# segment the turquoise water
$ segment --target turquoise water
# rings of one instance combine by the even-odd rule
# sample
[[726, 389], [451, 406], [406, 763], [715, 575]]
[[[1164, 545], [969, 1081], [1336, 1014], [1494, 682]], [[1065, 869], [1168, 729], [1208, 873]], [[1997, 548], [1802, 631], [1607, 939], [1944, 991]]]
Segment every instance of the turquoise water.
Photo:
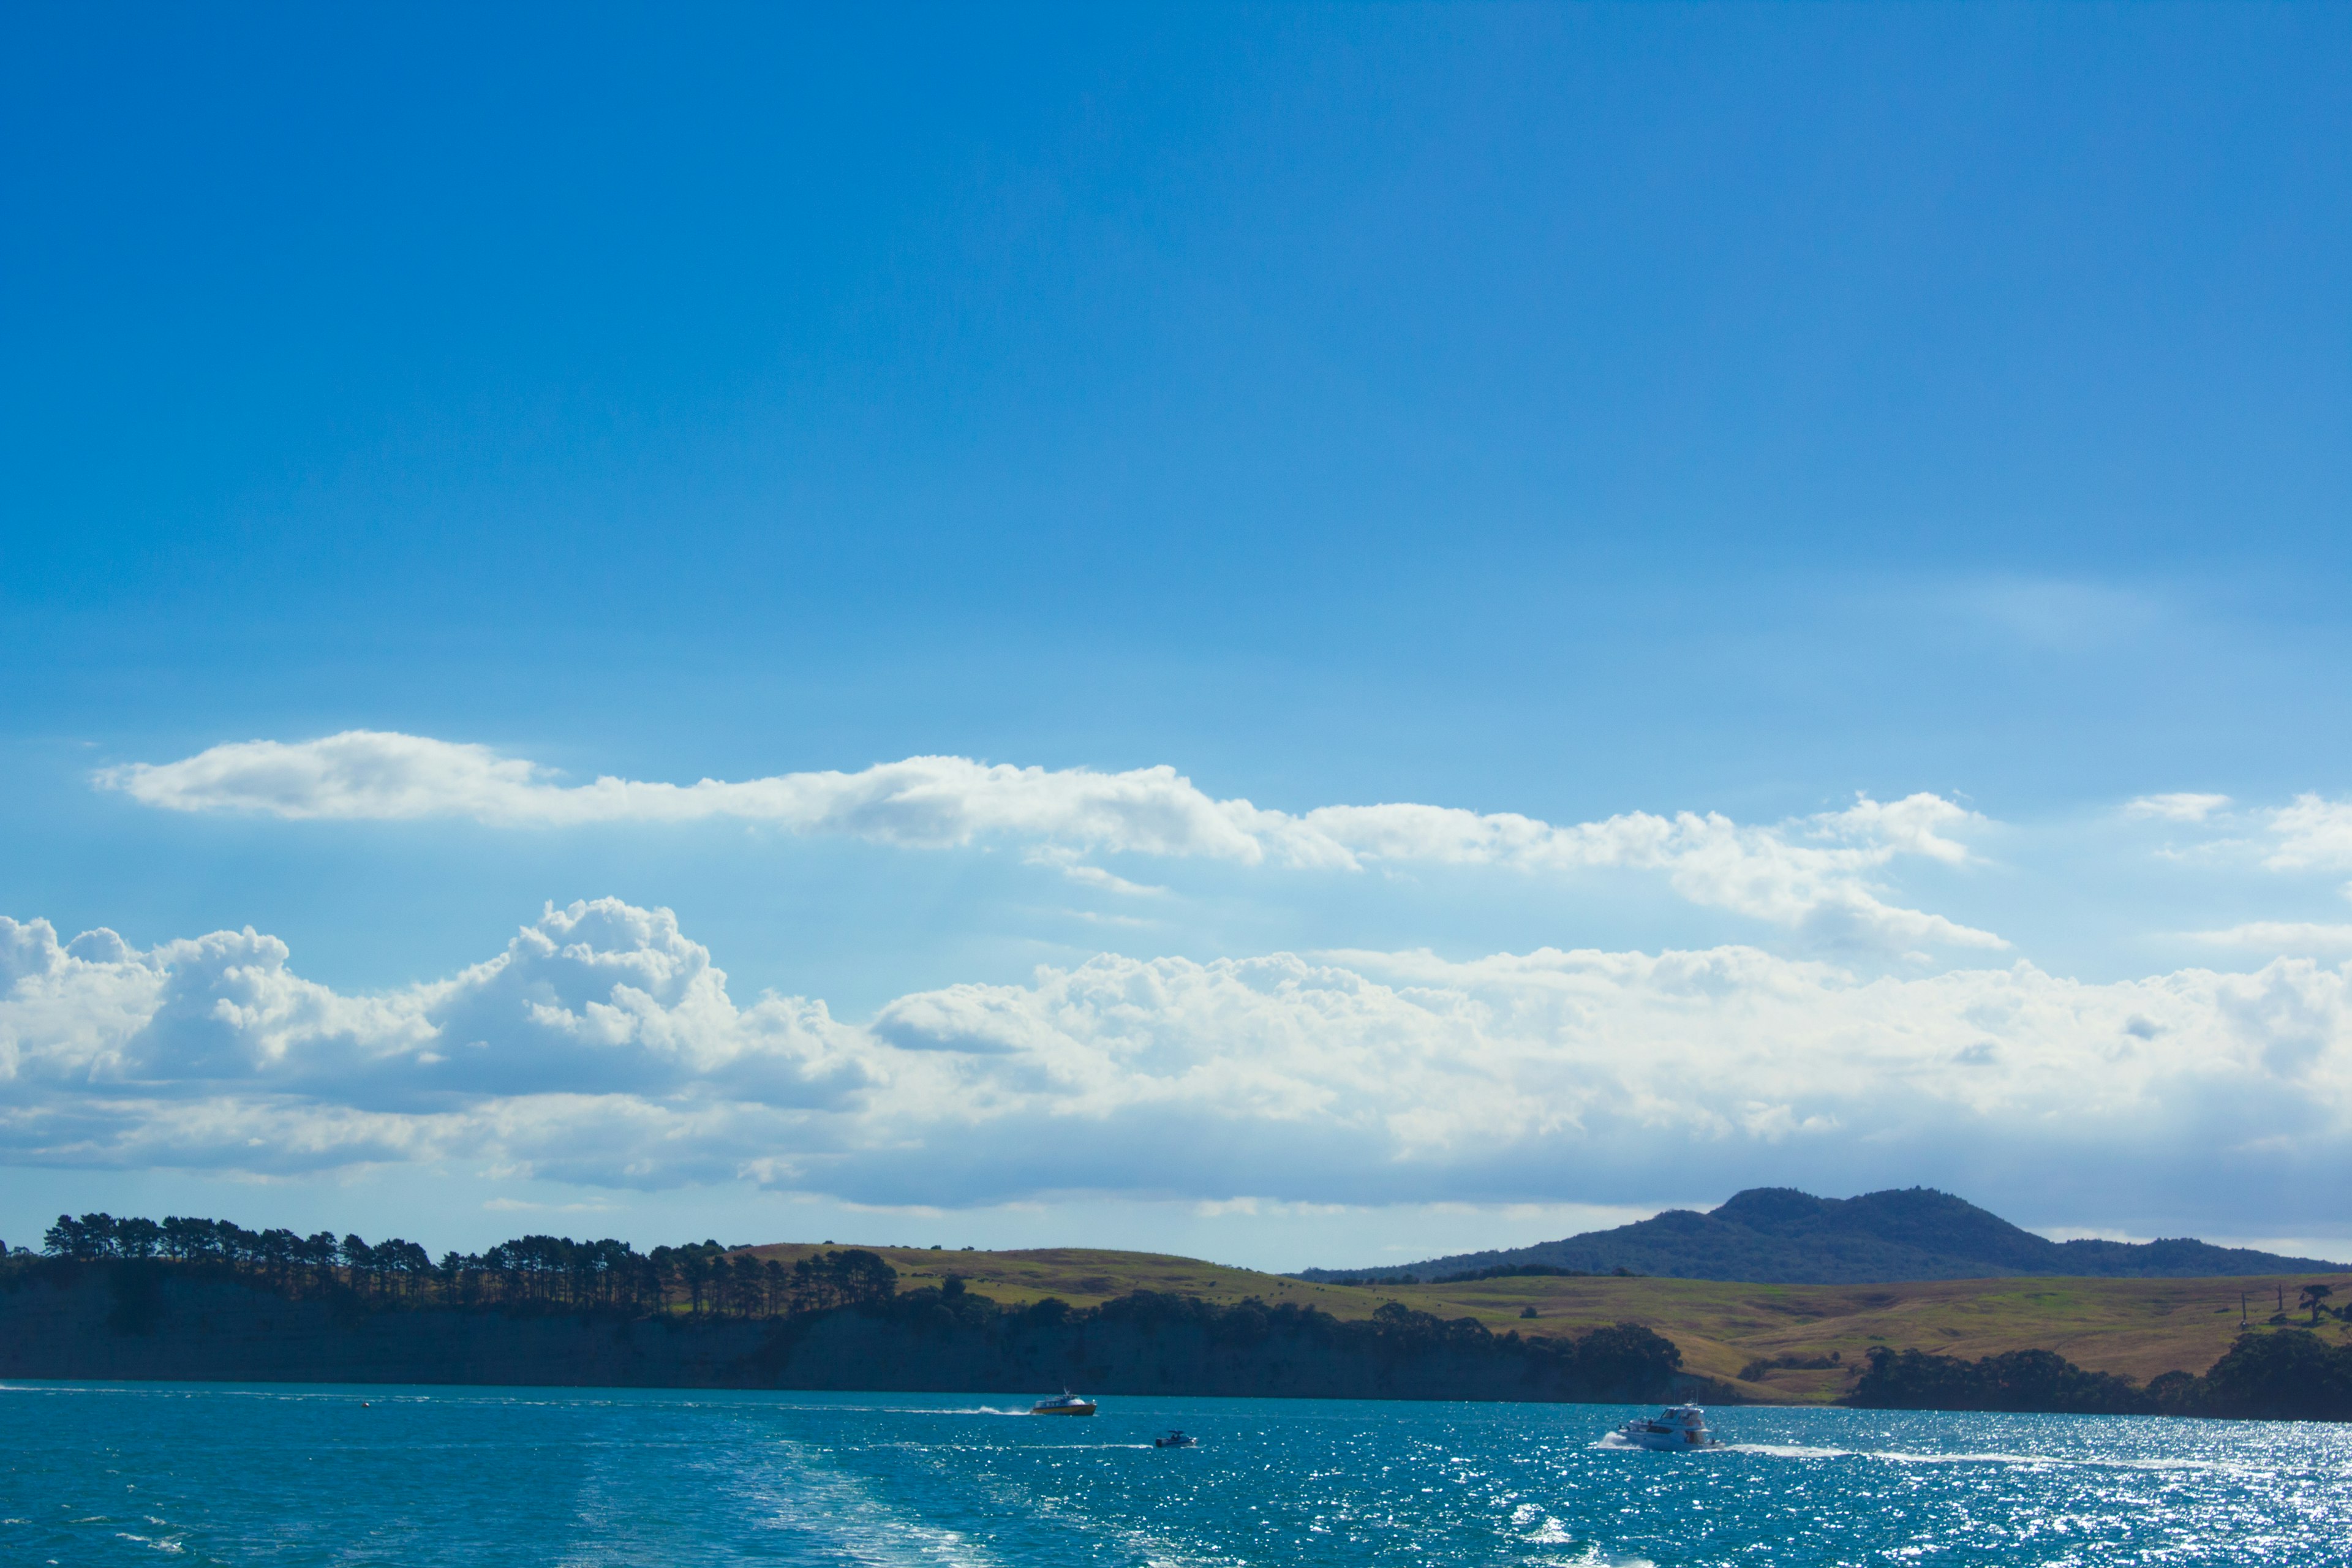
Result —
[[[2352, 1430], [2324, 1426], [1729, 1408], [1713, 1417], [1729, 1449], [1682, 1457], [1619, 1449], [1600, 1438], [1631, 1412], [1617, 1407], [1112, 1398], [1095, 1419], [1030, 1419], [982, 1396], [17, 1384], [0, 1390], [0, 1563], [464, 1565], [938, 1564], [2352, 1564]], [[1174, 1424], [1202, 1439], [1194, 1450], [1153, 1450], [1149, 1438]]]

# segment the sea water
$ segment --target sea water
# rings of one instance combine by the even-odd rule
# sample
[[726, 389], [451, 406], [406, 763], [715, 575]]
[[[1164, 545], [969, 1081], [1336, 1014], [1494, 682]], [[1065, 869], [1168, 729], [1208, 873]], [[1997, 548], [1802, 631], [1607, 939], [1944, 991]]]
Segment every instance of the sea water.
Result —
[[[1031, 1418], [1019, 1402], [950, 1395], [361, 1387], [16, 1384], [0, 1386], [0, 1563], [10, 1564], [244, 1563], [453, 1565], [1055, 1564], [2352, 1564], [2352, 1429], [2319, 1425], [1749, 1407], [1711, 1413], [1724, 1449], [1682, 1456], [1624, 1448], [1606, 1435], [1633, 1410], [1589, 1405], [1108, 1398], [1094, 1418]], [[1197, 1448], [1156, 1450], [1150, 1440], [1175, 1426], [1199, 1436]]]

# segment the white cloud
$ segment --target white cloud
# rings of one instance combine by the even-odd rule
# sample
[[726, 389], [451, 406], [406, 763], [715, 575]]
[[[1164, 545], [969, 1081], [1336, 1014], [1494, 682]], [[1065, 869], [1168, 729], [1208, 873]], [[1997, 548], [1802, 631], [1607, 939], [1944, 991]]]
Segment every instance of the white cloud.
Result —
[[1937, 916], [1887, 905], [1867, 886], [1865, 876], [1906, 853], [1958, 865], [1969, 858], [1965, 848], [1944, 831], [1973, 820], [1973, 813], [1924, 793], [1885, 805], [1862, 798], [1853, 807], [1768, 828], [1743, 826], [1719, 815], [1631, 813], [1563, 828], [1524, 816], [1412, 805], [1321, 807], [1298, 819], [1305, 828], [1352, 855], [1386, 861], [1504, 866], [1530, 873], [1611, 868], [1664, 871], [1677, 892], [1695, 902], [1797, 927], [1906, 944], [1924, 942], [1997, 948], [2006, 945], [1999, 938]]
[[498, 956], [451, 979], [376, 997], [345, 997], [293, 973], [285, 943], [248, 929], [133, 951], [107, 931], [59, 946], [48, 923], [0, 920], [0, 977], [15, 976], [0, 1014], [0, 1079], [25, 1095], [68, 1086], [103, 1100], [266, 1095], [274, 1100], [333, 1102], [360, 1116], [416, 1113], [537, 1094], [723, 1097], [733, 1102], [794, 1107], [836, 1103], [862, 1072], [822, 1005], [772, 999], [738, 1010], [705, 948], [680, 936], [673, 915], [605, 900], [547, 911]]
[[1107, 955], [1017, 984], [962, 984], [901, 997], [859, 1026], [798, 997], [737, 1004], [721, 973], [667, 913], [605, 900], [548, 911], [497, 956], [446, 980], [373, 997], [344, 996], [296, 975], [283, 943], [248, 930], [134, 951], [105, 932], [61, 944], [46, 922], [0, 924], [0, 1158], [27, 1163], [290, 1172], [383, 1163], [467, 1161], [550, 1181], [625, 1187], [740, 1180], [863, 1204], [999, 1203], [1079, 1190], [1204, 1203], [1600, 1202], [1776, 1180], [1844, 1189], [1976, 1172], [1973, 1191], [2207, 1193], [2218, 1161], [2240, 1187], [2289, 1193], [2352, 1153], [2352, 969], [2287, 957], [2249, 974], [2199, 971], [2095, 985], [2014, 966], [1875, 980], [1743, 947], [1657, 953], [1542, 951], [1454, 963], [1425, 952], [1143, 960]]
[[226, 743], [179, 762], [104, 769], [97, 780], [149, 805], [187, 812], [240, 811], [301, 819], [404, 819], [446, 816], [520, 826], [740, 817], [813, 834], [843, 834], [909, 847], [948, 847], [1003, 839], [1075, 879], [1125, 894], [1153, 891], [1088, 863], [1089, 855], [1125, 854], [1354, 870], [1373, 863], [1491, 866], [1539, 875], [1612, 868], [1661, 872], [1691, 901], [1837, 939], [1905, 947], [1936, 943], [2000, 949], [1998, 936], [1885, 901], [1869, 879], [1902, 856], [1964, 865], [1969, 855], [1951, 832], [1978, 819], [1933, 794], [1854, 806], [1771, 826], [1741, 826], [1720, 815], [1632, 813], [1562, 827], [1530, 817], [1405, 803], [1322, 806], [1297, 816], [1209, 795], [1167, 765], [1119, 773], [987, 764], [958, 757], [915, 757], [852, 773], [821, 772], [683, 786], [606, 778], [566, 786], [540, 766], [479, 746], [357, 730], [308, 742]]
[[2269, 813], [2269, 825], [2279, 839], [2278, 847], [2264, 863], [2275, 869], [2352, 869], [2352, 801], [2330, 801], [2314, 793], [2297, 796], [2293, 805]]
[[2189, 933], [2189, 939], [2215, 945], [2264, 952], [2293, 953], [2352, 952], [2352, 924], [2264, 921], [2245, 923], [2225, 929]]
[[1023, 857], [1029, 863], [1051, 867], [1074, 882], [1131, 897], [1146, 897], [1165, 894], [1166, 888], [1135, 883], [1082, 859], [1080, 851], [1064, 845], [1034, 845]]
[[[220, 745], [180, 762], [103, 769], [98, 781], [151, 805], [189, 812], [236, 811], [300, 819], [398, 819], [464, 817], [500, 826], [560, 826], [604, 822], [669, 822], [729, 816], [919, 847], [956, 847], [993, 836], [1150, 854], [1202, 855], [1257, 863], [1285, 819], [1240, 801], [1214, 802], [1166, 765], [1116, 773], [986, 764], [957, 757], [915, 757], [851, 773], [819, 771], [732, 783], [706, 779], [688, 786], [602, 777], [582, 785], [563, 785], [544, 767], [478, 746], [390, 732], [353, 731], [307, 742], [249, 742]], [[1276, 843], [1293, 859], [1312, 863], [1319, 847]]]
[[2126, 816], [2185, 823], [2200, 823], [2231, 804], [2231, 797], [2225, 795], [2186, 793], [2170, 793], [2141, 796], [2127, 803], [2124, 808]]

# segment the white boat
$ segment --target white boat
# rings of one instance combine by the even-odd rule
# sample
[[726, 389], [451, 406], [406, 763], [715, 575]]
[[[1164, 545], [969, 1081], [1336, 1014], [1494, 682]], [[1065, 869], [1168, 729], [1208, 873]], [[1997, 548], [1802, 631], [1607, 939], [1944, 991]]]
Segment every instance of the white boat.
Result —
[[1617, 1430], [1617, 1436], [1629, 1444], [1651, 1449], [1681, 1451], [1721, 1446], [1707, 1433], [1702, 1410], [1695, 1405], [1682, 1405], [1670, 1407], [1654, 1418], [1625, 1422]]
[[1030, 1415], [1040, 1415], [1092, 1416], [1097, 1413], [1097, 1405], [1093, 1400], [1066, 1392], [1062, 1395], [1039, 1401], [1032, 1405]]

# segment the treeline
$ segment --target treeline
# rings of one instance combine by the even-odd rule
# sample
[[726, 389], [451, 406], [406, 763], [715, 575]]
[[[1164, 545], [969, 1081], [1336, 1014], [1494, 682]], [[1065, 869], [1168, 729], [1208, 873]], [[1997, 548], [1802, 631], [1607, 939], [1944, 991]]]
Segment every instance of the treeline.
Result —
[[2085, 1371], [2050, 1351], [2026, 1350], [1972, 1361], [1916, 1351], [1870, 1350], [1867, 1366], [1842, 1404], [1872, 1408], [2079, 1414], [2150, 1414], [2262, 1419], [2352, 1420], [2352, 1345], [2331, 1346], [2307, 1329], [2293, 1328], [2269, 1332], [2245, 1332], [2201, 1378], [2182, 1371], [2165, 1372], [2144, 1385], [2115, 1374]]
[[1682, 1391], [1721, 1393], [1719, 1386], [1682, 1373], [1679, 1347], [1647, 1327], [1627, 1322], [1558, 1336], [1495, 1332], [1472, 1317], [1444, 1319], [1391, 1301], [1365, 1320], [1340, 1320], [1317, 1307], [1251, 1298], [1225, 1305], [1190, 1296], [1139, 1290], [1084, 1310], [1052, 1298], [1013, 1308], [972, 1292], [952, 1276], [940, 1286], [920, 1288], [856, 1308], [855, 1317], [888, 1326], [892, 1342], [915, 1356], [926, 1343], [958, 1343], [965, 1367], [1021, 1366], [1070, 1384], [1148, 1392], [1298, 1395], [1626, 1400], [1664, 1399]]
[[1643, 1278], [1634, 1271], [1622, 1266], [1599, 1272], [1543, 1264], [1511, 1264], [1433, 1276], [1426, 1279], [1411, 1271], [1344, 1275], [1313, 1268], [1290, 1277], [1316, 1282], [1348, 1287], [1374, 1287], [1383, 1285], [1454, 1284], [1512, 1278]]
[[[1495, 1266], [1434, 1277], [1429, 1282], [1438, 1284], [1474, 1282], [1509, 1278], [1596, 1278], [1592, 1271], [1543, 1264], [1514, 1264]], [[1621, 1266], [1606, 1273], [1606, 1278], [1642, 1278], [1632, 1269]]]
[[1672, 1341], [1640, 1324], [1622, 1323], [1597, 1328], [1578, 1335], [1521, 1337], [1515, 1330], [1497, 1334], [1471, 1316], [1445, 1319], [1394, 1302], [1384, 1303], [1366, 1320], [1341, 1320], [1315, 1306], [1251, 1298], [1223, 1305], [1196, 1297], [1140, 1290], [1082, 1310], [1052, 1297], [1014, 1309], [968, 1290], [961, 1279], [950, 1275], [940, 1287], [919, 1288], [871, 1307], [913, 1327], [1018, 1320], [1042, 1326], [1077, 1324], [1196, 1330], [1210, 1343], [1249, 1345], [1277, 1336], [1374, 1347], [1392, 1357], [1407, 1358], [1442, 1350], [1482, 1352], [1504, 1346], [1556, 1364], [1578, 1382], [1596, 1387], [1664, 1388], [1681, 1365], [1681, 1352]]
[[640, 1253], [625, 1241], [527, 1235], [478, 1253], [446, 1252], [437, 1262], [420, 1245], [396, 1237], [371, 1244], [357, 1235], [299, 1235], [289, 1229], [249, 1230], [230, 1222], [172, 1215], [161, 1222], [100, 1213], [61, 1216], [45, 1234], [41, 1258], [18, 1251], [20, 1266], [146, 1260], [247, 1278], [291, 1297], [337, 1295], [387, 1304], [604, 1309], [637, 1316], [680, 1310], [693, 1316], [775, 1317], [889, 1298], [896, 1291], [897, 1273], [878, 1255], [859, 1248], [824, 1252], [791, 1264], [729, 1250], [714, 1240]]
[[1279, 1342], [1399, 1364], [1443, 1355], [1522, 1363], [1527, 1375], [1544, 1387], [1624, 1391], [1630, 1398], [1664, 1391], [1680, 1368], [1679, 1349], [1641, 1325], [1619, 1324], [1572, 1336], [1496, 1334], [1470, 1316], [1446, 1320], [1390, 1301], [1366, 1320], [1343, 1321], [1313, 1307], [1251, 1299], [1226, 1306], [1193, 1298], [1143, 1290], [1085, 1310], [1053, 1298], [1014, 1308], [969, 1290], [961, 1277], [901, 1294], [896, 1271], [877, 1255], [860, 1249], [828, 1250], [790, 1265], [726, 1249], [716, 1241], [638, 1253], [625, 1242], [530, 1236], [476, 1253], [446, 1253], [436, 1262], [415, 1242], [247, 1229], [227, 1222], [173, 1215], [161, 1222], [93, 1214], [60, 1216], [45, 1236], [42, 1257], [16, 1253], [15, 1269], [66, 1273], [89, 1265], [114, 1265], [113, 1294], [152, 1296], [152, 1287], [120, 1278], [121, 1266], [193, 1276], [226, 1274], [295, 1300], [320, 1298], [392, 1308], [529, 1307], [551, 1311], [612, 1310], [624, 1316], [808, 1320], [846, 1307], [908, 1331], [955, 1330], [1014, 1340], [1142, 1332], [1157, 1342], [1173, 1332], [1213, 1347], [1244, 1348]]
[[1558, 1338], [1492, 1331], [1470, 1318], [1447, 1321], [1391, 1302], [1368, 1321], [1341, 1321], [1316, 1308], [1252, 1300], [1228, 1305], [1144, 1291], [1082, 1309], [1053, 1298], [1015, 1306], [982, 1297], [956, 1277], [887, 1293], [871, 1268], [857, 1273], [873, 1287], [857, 1299], [761, 1318], [683, 1309], [626, 1316], [593, 1306], [476, 1310], [439, 1303], [451, 1283], [426, 1284], [412, 1298], [365, 1298], [339, 1263], [333, 1274], [282, 1270], [274, 1284], [267, 1263], [120, 1255], [16, 1257], [0, 1273], [0, 1378], [966, 1391], [1082, 1389], [1099, 1394], [1464, 1400], [1649, 1402], [1712, 1389], [1681, 1373], [1677, 1347], [1646, 1327], [1622, 1324]]

